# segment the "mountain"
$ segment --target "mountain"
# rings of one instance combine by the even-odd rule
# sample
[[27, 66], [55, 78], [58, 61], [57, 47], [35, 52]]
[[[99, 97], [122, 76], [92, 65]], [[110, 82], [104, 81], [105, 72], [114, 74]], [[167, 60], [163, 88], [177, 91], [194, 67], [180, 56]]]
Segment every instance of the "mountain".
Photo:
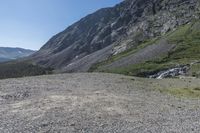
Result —
[[36, 51], [26, 49], [18, 48], [1, 47], [0, 47], [0, 62], [3, 62], [12, 60], [24, 57], [26, 57], [34, 53]]
[[[200, 77], [200, 51], [200, 22], [199, 18], [200, 14], [200, 0], [125, 0], [113, 7], [105, 8], [99, 10], [83, 18], [70, 26], [63, 31], [52, 37], [41, 49], [25, 59], [21, 60], [22, 63], [30, 63], [41, 68], [49, 68], [54, 69], [54, 72], [85, 72], [90, 71], [118, 73], [122, 74], [148, 77], [162, 72], [161, 75], [170, 72], [170, 75], [176, 75], [182, 73], [192, 76]], [[170, 70], [176, 71], [172, 74]], [[21, 62], [17, 62], [18, 66]]]
[[[103, 69], [108, 69], [118, 67], [123, 67], [128, 65], [137, 64], [144, 62], [163, 56], [176, 49], [175, 42], [170, 42], [165, 36], [178, 29], [182, 26], [186, 25], [199, 19], [199, 1], [197, 0], [145, 0], [126, 0], [114, 7], [101, 9], [83, 18], [60, 33], [51, 38], [38, 52], [29, 57], [34, 63], [47, 67], [51, 67], [62, 72], [82, 72], [90, 70], [98, 63], [109, 59], [109, 63]], [[121, 58], [117, 61], [112, 62], [110, 59], [124, 53], [125, 52], [129, 51], [128, 55], [123, 55], [123, 59]], [[137, 53], [132, 52], [138, 50], [139, 50], [138, 46], [143, 48]]]

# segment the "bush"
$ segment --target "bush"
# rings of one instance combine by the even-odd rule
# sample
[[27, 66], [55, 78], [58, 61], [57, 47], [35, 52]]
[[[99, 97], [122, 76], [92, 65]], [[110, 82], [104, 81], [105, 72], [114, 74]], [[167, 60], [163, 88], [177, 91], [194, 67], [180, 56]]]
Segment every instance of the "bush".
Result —
[[31, 64], [32, 63], [22, 62], [16, 62], [12, 61], [14, 62], [10, 62], [2, 63], [0, 65], [0, 79], [10, 78], [14, 78], [28, 76], [34, 76], [38, 75], [51, 74], [53, 69], [49, 68], [45, 68], [40, 66]]

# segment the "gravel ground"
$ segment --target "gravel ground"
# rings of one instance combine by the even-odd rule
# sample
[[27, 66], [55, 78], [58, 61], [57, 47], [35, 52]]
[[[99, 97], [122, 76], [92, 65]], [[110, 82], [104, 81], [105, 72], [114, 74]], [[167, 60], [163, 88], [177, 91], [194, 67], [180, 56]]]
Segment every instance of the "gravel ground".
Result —
[[101, 74], [95, 73], [91, 74], [87, 73], [80, 73], [78, 74], [69, 74], [29, 77], [14, 79], [0, 80], [0, 132], [3, 133], [48, 133], [67, 133], [136, 133], [200, 133], [200, 105], [198, 100], [183, 98], [177, 98], [168, 94], [161, 93], [155, 90], [155, 88], [165, 89], [169, 87], [200, 87], [200, 79], [168, 79], [162, 80], [146, 79], [110, 74]]

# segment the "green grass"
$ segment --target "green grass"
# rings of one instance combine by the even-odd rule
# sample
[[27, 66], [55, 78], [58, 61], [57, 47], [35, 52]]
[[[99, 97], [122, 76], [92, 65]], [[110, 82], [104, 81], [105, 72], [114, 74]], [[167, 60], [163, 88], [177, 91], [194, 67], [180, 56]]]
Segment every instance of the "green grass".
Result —
[[171, 94], [172, 95], [179, 98], [188, 98], [199, 99], [200, 97], [200, 87], [195, 87], [197, 88], [174, 88], [164, 89], [160, 89], [160, 92], [163, 93]]
[[149, 63], [145, 62], [147, 63], [142, 63], [134, 65], [130, 65], [125, 67], [121, 67], [109, 69], [104, 70], [101, 72], [115, 73], [127, 75], [131, 76], [135, 76], [146, 77], [147, 75], [151, 75], [152, 74], [156, 71], [158, 72], [158, 71], [169, 68], [172, 65], [168, 64], [164, 64], [158, 65], [154, 63], [150, 62]]
[[169, 35], [167, 37], [170, 43], [176, 44], [176, 48], [170, 53], [169, 54], [169, 60], [182, 59], [196, 60], [195, 59], [199, 60], [200, 56], [200, 22], [194, 22], [180, 27], [179, 26], [178, 30], [177, 30], [173, 32]]
[[[139, 50], [158, 41], [158, 39], [153, 39], [150, 41], [145, 42], [147, 43], [143, 43], [136, 48], [133, 48], [126, 51], [117, 55], [112, 57], [105, 61], [97, 64], [92, 67], [91, 71], [99, 71], [115, 73], [123, 74], [128, 75], [144, 76], [147, 74], [159, 71], [160, 70], [175, 66], [179, 64], [183, 65], [185, 64], [189, 64], [192, 62], [196, 61], [200, 61], [200, 21], [194, 21], [190, 23], [179, 27], [175, 31], [171, 31], [164, 36], [161, 38], [163, 38], [167, 39], [170, 44], [175, 44], [176, 47], [166, 55], [163, 55], [163, 56], [153, 60], [138, 64], [124, 67], [101, 70], [98, 69], [99, 67], [113, 62], [129, 55], [133, 54]], [[199, 76], [199, 71], [200, 70], [195, 67], [192, 71], [192, 75]]]
[[200, 78], [200, 64], [195, 64], [193, 65], [192, 65], [191, 69], [189, 71], [190, 75], [192, 75], [192, 76]]

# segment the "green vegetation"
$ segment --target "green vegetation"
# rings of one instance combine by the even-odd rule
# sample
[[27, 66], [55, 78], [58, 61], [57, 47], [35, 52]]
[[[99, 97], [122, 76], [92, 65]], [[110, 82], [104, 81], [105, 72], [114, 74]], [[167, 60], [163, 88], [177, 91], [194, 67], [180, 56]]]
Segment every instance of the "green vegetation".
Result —
[[156, 71], [158, 71], [169, 68], [170, 66], [170, 64], [162, 64], [158, 65], [152, 62], [148, 62], [138, 64], [134, 65], [131, 65], [124, 67], [109, 69], [104, 71], [104, 70], [100, 72], [116, 73], [121, 74], [132, 76], [138, 76], [145, 77], [145, 76], [153, 74]]
[[200, 98], [200, 88], [196, 87], [197, 88], [176, 88], [164, 89], [160, 89], [160, 92], [162, 93], [166, 93], [176, 96], [174, 97], [183, 98], [193, 98], [195, 99]]
[[34, 76], [39, 75], [50, 74], [52, 73], [52, 69], [50, 68], [45, 68], [35, 65], [32, 64], [27, 62], [21, 62], [14, 61], [10, 62], [2, 63], [0, 65], [0, 79], [10, 78], [14, 78], [28, 76]]
[[[95, 65], [91, 68], [91, 71], [98, 71], [116, 73], [128, 75], [140, 76], [144, 76], [147, 74], [149, 74], [175, 66], [179, 64], [183, 65], [193, 63], [191, 62], [199, 61], [200, 59], [200, 21], [195, 21], [188, 24], [178, 27], [176, 31], [171, 31], [161, 38], [165, 38], [171, 44], [175, 44], [176, 46], [173, 50], [168, 53], [168, 54], [153, 60], [138, 64], [124, 67], [102, 70], [98, 69], [99, 67], [112, 62], [116, 60], [120, 59], [136, 52], [140, 49], [141, 49], [156, 42], [159, 39], [153, 39], [155, 40], [140, 45], [139, 44], [137, 48], [133, 48], [117, 55], [112, 57], [109, 59], [103, 62], [99, 63]], [[197, 66], [193, 66], [192, 70], [191, 75], [198, 77], [199, 77], [200, 73], [199, 65]]]
[[[188, 59], [188, 61], [194, 60], [199, 60], [200, 58], [200, 22], [194, 22], [189, 24], [188, 24], [181, 27], [177, 30], [169, 35], [167, 37], [171, 44], [172, 43], [177, 45], [176, 49], [170, 53], [169, 54], [169, 59], [167, 60], [175, 60], [184, 59], [184, 60]], [[190, 62], [186, 62], [188, 63]]]
[[195, 77], [196, 77], [200, 78], [200, 64], [193, 64], [191, 67], [190, 72], [189, 70], [189, 74]]

